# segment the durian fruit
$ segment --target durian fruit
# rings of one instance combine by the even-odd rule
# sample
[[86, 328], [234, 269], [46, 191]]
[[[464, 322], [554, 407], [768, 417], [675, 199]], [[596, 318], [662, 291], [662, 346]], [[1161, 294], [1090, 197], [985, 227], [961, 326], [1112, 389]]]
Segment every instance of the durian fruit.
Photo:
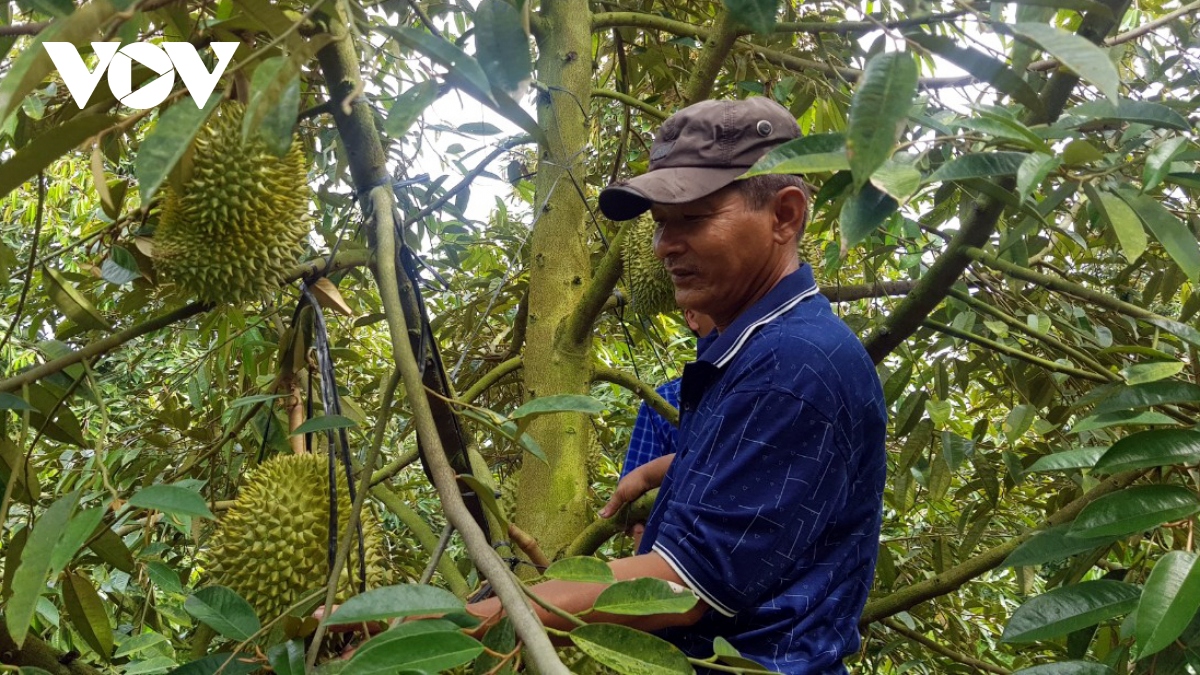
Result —
[[630, 287], [632, 298], [631, 304], [634, 310], [648, 316], [677, 310], [672, 281], [662, 262], [653, 253], [653, 234], [656, 226], [651, 216], [643, 214], [633, 223], [627, 233], [622, 246], [622, 256], [626, 278]]
[[[250, 603], [264, 622], [277, 617], [308, 593], [326, 584], [328, 570], [329, 500], [327, 457], [314, 454], [289, 454], [274, 457], [261, 464], [242, 487], [234, 504], [222, 517], [204, 558], [209, 582], [231, 588]], [[382, 552], [382, 530], [373, 515], [364, 509], [362, 519], [366, 566], [367, 588], [388, 585], [389, 579]], [[349, 556], [339, 582], [339, 602], [357, 593], [360, 579], [357, 542], [352, 540]], [[348, 528], [351, 505], [344, 474], [339, 471], [337, 481], [339, 544], [347, 537], [356, 537]]]
[[[623, 242], [622, 253], [624, 268], [632, 296], [632, 306], [636, 312], [648, 315], [677, 311], [672, 282], [662, 262], [654, 255], [653, 246], [654, 221], [647, 215], [643, 215], [632, 225]], [[809, 262], [815, 272], [824, 260], [823, 249], [818, 241], [802, 236], [798, 245], [800, 260]]]
[[282, 159], [270, 153], [265, 142], [257, 137], [244, 143], [241, 136], [243, 109], [238, 103], [227, 103], [217, 110], [195, 138], [190, 158], [185, 158], [166, 190], [159, 222], [154, 234], [153, 255], [157, 269], [183, 290], [204, 302], [241, 304], [277, 287], [286, 273], [298, 261], [309, 226], [310, 195], [304, 154], [298, 137]]

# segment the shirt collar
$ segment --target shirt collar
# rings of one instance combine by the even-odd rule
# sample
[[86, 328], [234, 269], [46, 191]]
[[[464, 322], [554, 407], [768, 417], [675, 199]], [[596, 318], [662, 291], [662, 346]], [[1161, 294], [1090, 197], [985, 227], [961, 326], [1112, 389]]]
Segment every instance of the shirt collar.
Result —
[[805, 262], [798, 270], [784, 277], [762, 298], [735, 319], [727, 329], [705, 346], [697, 360], [723, 368], [735, 357], [758, 328], [769, 323], [802, 302], [818, 293], [812, 268]]

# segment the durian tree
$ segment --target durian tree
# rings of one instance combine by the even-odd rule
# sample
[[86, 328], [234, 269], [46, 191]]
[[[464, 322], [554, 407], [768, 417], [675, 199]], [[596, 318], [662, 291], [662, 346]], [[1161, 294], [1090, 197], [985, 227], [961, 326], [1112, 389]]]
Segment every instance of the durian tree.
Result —
[[[646, 248], [646, 223], [611, 224], [595, 212], [595, 192], [611, 180], [646, 169], [650, 133], [667, 114], [703, 98], [769, 95], [793, 110], [807, 137], [771, 155], [755, 170], [803, 172], [818, 190], [802, 254], [877, 362], [891, 411], [889, 484], [876, 585], [863, 618], [862, 672], [1176, 673], [1200, 666], [1195, 540], [1197, 437], [1200, 250], [1197, 3], [1102, 0], [956, 3], [592, 2], [585, 0], [323, 3], [26, 0], [0, 3], [0, 214], [0, 543], [0, 661], [24, 669], [83, 675], [311, 669], [344, 646], [306, 615], [319, 602], [341, 602], [357, 618], [452, 611], [487, 577], [513, 612], [513, 631], [476, 642], [452, 623], [417, 622], [424, 634], [388, 634], [346, 667], [369, 667], [369, 656], [431, 672], [458, 667], [485, 674], [525, 663], [542, 672], [564, 672], [507, 570], [529, 580], [557, 559], [628, 552], [622, 520], [598, 522], [593, 514], [611, 489], [640, 399], [671, 415], [652, 390], [689, 359], [692, 347]], [[195, 106], [179, 81], [163, 104], [144, 110], [121, 105], [105, 78], [82, 107], [56, 72], [43, 44], [106, 42], [238, 43], [208, 105]], [[580, 634], [582, 651], [618, 672], [642, 672], [648, 662], [684, 674], [697, 665], [654, 642]], [[425, 111], [443, 96], [479, 102], [520, 132], [501, 138], [491, 123], [451, 128]], [[485, 220], [468, 215], [481, 176], [505, 173], [509, 184]], [[460, 137], [431, 180], [415, 162], [424, 146], [449, 133]], [[599, 668], [579, 652], [560, 653], [573, 671]], [[146, 87], [156, 73], [135, 62], [132, 83]], [[556, 573], [582, 575], [588, 563], [566, 559]]]

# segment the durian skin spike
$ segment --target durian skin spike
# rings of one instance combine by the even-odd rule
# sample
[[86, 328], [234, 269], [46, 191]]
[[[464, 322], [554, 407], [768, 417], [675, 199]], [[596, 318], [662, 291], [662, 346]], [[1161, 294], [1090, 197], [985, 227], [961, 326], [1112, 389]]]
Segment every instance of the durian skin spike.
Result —
[[228, 102], [220, 107], [195, 137], [188, 174], [166, 186], [159, 222], [154, 234], [154, 259], [157, 270], [187, 293], [204, 302], [242, 304], [277, 288], [290, 268], [299, 260], [310, 225], [310, 195], [305, 157], [298, 136], [283, 158], [272, 155], [263, 141], [257, 138], [246, 144], [241, 141], [242, 105]]
[[[328, 571], [329, 497], [327, 457], [313, 454], [287, 455], [272, 457], [256, 468], [241, 489], [235, 503], [220, 520], [211, 545], [204, 555], [207, 583], [229, 587], [249, 602], [264, 622], [279, 616], [306, 594], [326, 584]], [[383, 532], [378, 522], [370, 512], [364, 510], [362, 520], [368, 588], [388, 585], [390, 576], [383, 555]], [[351, 554], [339, 580], [338, 602], [357, 593], [359, 577], [358, 546], [351, 545]], [[337, 479], [339, 538], [356, 535], [348, 529], [351, 504], [344, 475]]]

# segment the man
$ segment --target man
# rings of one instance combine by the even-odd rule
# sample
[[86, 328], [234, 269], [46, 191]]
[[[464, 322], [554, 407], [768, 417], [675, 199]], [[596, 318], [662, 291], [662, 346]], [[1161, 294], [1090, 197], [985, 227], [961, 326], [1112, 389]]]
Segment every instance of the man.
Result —
[[[609, 563], [618, 579], [655, 577], [692, 588], [702, 601], [689, 613], [646, 617], [586, 616], [587, 620], [618, 621], [659, 633], [693, 657], [710, 657], [714, 638], [722, 636], [748, 657], [787, 675], [845, 673], [842, 658], [859, 647], [857, 623], [872, 581], [881, 519], [886, 415], [880, 384], [865, 350], [817, 291], [809, 266], [798, 263], [797, 242], [805, 227], [809, 203], [803, 179], [787, 175], [736, 180], [768, 150], [799, 136], [799, 127], [786, 109], [764, 98], [702, 103], [684, 109], [665, 121], [652, 146], [648, 173], [604, 189], [599, 206], [608, 218], [623, 221], [650, 210], [656, 221], [655, 252], [671, 274], [678, 305], [710, 316], [719, 332], [696, 361], [683, 369], [678, 452], [643, 465], [626, 477], [601, 515], [609, 516], [625, 501], [662, 484], [637, 555]], [[551, 581], [534, 588], [537, 595], [571, 613], [587, 612], [602, 589], [601, 585]], [[493, 621], [501, 610], [494, 600], [469, 606], [469, 611]], [[546, 623], [568, 630], [569, 624], [538, 610]]]

